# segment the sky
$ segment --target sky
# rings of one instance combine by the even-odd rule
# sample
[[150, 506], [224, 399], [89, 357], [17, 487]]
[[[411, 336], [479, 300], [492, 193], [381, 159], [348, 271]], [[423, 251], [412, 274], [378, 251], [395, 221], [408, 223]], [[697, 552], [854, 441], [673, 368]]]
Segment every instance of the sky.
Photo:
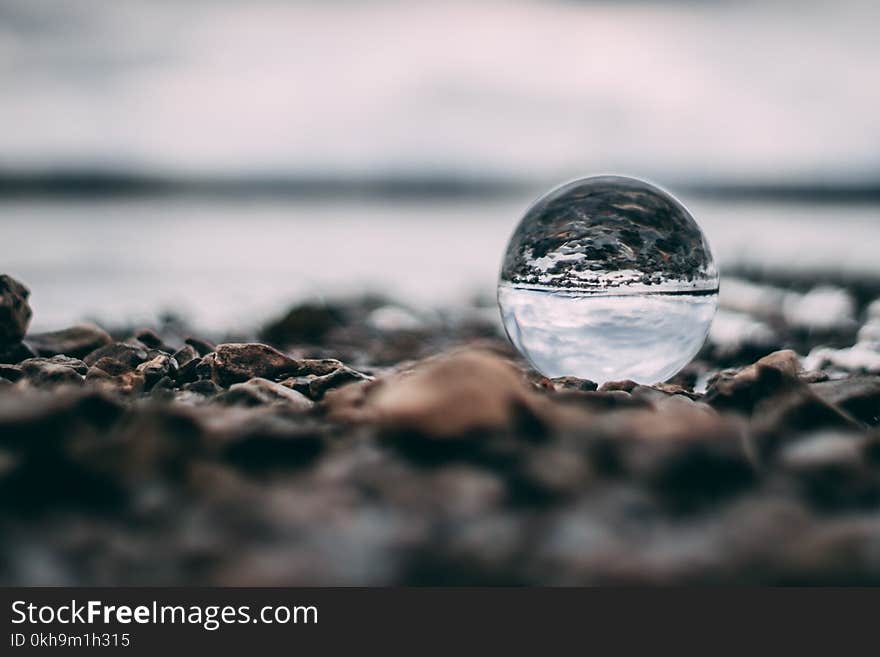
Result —
[[227, 0], [0, 0], [0, 168], [13, 169], [100, 167], [207, 175], [314, 174], [335, 176], [438, 173], [557, 180], [600, 171], [630, 172], [665, 180], [786, 181], [875, 181], [880, 178], [880, 3], [864, 0], [844, 2], [555, 2], [484, 0], [438, 2]]

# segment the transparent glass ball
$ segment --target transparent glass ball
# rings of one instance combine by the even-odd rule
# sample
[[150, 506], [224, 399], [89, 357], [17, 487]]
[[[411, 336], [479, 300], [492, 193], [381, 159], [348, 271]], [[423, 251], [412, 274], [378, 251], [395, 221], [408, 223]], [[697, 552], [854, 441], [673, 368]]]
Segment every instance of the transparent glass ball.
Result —
[[644, 181], [629, 177], [605, 175], [576, 180], [550, 191], [529, 208], [509, 241], [502, 265], [498, 289], [498, 299], [506, 332], [519, 351], [538, 371], [550, 378], [570, 376], [601, 382], [629, 379], [647, 385], [671, 378], [695, 356], [705, 340], [718, 304], [719, 277], [706, 237], [688, 210], [669, 193]]

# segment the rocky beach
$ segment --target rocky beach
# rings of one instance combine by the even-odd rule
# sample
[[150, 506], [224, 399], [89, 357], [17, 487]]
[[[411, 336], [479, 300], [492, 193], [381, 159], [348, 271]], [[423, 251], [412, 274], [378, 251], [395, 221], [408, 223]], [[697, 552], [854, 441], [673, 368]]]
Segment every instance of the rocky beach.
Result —
[[153, 326], [103, 327], [87, 323], [49, 332], [32, 332], [28, 282], [0, 276], [0, 584], [9, 585], [282, 585], [879, 584], [880, 572], [880, 287], [874, 280], [765, 277], [742, 271], [722, 281], [722, 307], [699, 356], [672, 380], [655, 385], [544, 378], [530, 369], [503, 337], [494, 301], [463, 302], [453, 311], [427, 313], [375, 295], [293, 306], [252, 334], [195, 334], [174, 318]]

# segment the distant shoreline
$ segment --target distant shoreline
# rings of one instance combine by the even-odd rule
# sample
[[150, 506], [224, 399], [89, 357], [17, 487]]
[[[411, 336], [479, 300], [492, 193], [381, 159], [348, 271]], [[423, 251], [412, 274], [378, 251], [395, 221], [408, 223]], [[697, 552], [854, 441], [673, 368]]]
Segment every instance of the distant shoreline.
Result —
[[[540, 193], [547, 185], [522, 179], [444, 175], [384, 175], [357, 177], [340, 177], [316, 175], [268, 176], [173, 176], [135, 172], [117, 172], [109, 170], [66, 170], [39, 172], [0, 171], [0, 199], [59, 198], [178, 197], [265, 198], [349, 198], [387, 200], [428, 199], [491, 199]], [[736, 202], [741, 201], [866, 204], [880, 203], [880, 181], [847, 184], [816, 181], [812, 183], [740, 183], [706, 182], [667, 185], [674, 191], [692, 196]]]

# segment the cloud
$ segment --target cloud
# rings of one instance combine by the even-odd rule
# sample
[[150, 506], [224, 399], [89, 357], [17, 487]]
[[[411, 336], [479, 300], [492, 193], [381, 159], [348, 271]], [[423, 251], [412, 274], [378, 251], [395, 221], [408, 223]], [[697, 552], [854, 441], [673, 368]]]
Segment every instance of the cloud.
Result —
[[718, 176], [783, 178], [866, 175], [880, 171], [880, 124], [875, 120], [880, 106], [880, 50], [874, 34], [880, 9], [870, 2], [839, 5], [771, 3], [705, 5], [652, 3], [623, 5], [521, 2], [363, 3], [279, 2], [81, 2], [56, 17], [57, 3], [5, 0], [0, 45], [4, 100], [0, 107], [0, 164], [11, 166], [110, 162], [175, 170], [217, 172], [268, 171], [363, 173], [377, 171], [466, 171], [550, 178], [615, 168], [668, 177]]

